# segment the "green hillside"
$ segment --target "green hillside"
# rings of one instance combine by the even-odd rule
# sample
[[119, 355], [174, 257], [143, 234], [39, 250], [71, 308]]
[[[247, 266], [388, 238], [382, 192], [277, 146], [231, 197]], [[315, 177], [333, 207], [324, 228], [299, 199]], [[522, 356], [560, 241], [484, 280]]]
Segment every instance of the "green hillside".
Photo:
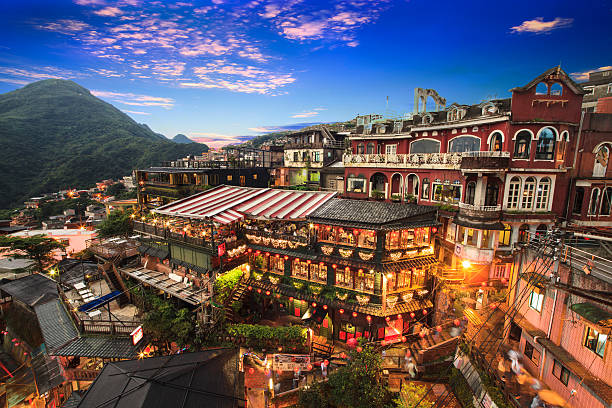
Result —
[[142, 126], [116, 108], [90, 94], [88, 90], [71, 81], [51, 79], [33, 83], [14, 91], [0, 95], [0, 151], [4, 154], [0, 164], [0, 208], [17, 205], [29, 197], [66, 188], [83, 188], [92, 186], [96, 181], [128, 175], [135, 168], [158, 164], [164, 160], [173, 160], [189, 154], [200, 154], [208, 149], [207, 145], [195, 143], [178, 144], [161, 137], [146, 126]]

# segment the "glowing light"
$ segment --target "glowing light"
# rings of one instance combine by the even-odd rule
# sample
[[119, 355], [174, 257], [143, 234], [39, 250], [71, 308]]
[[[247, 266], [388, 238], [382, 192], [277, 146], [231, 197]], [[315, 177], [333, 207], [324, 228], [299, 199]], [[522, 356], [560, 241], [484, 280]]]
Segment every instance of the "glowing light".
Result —
[[357, 316], [357, 312], [353, 312], [352, 315], [355, 319]]
[[339, 312], [341, 314], [345, 313], [344, 312], [344, 309], [340, 309]]
[[389, 279], [392, 279], [393, 278], [393, 274], [391, 273], [389, 273], [385, 276]]
[[366, 318], [367, 321], [370, 322], [371, 322], [372, 317], [369, 315], [367, 315]]
[[463, 260], [462, 263], [462, 267], [466, 269], [470, 268], [472, 266], [470, 261], [466, 260]]

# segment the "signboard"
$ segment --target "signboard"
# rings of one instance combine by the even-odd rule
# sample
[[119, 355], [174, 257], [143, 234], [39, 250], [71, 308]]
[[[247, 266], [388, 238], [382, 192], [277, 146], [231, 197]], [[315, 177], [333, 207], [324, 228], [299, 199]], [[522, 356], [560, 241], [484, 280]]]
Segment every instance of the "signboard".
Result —
[[218, 246], [218, 256], [220, 257], [225, 254], [226, 250], [226, 248], [225, 243], [223, 243]]
[[143, 336], [143, 330], [142, 326], [138, 326], [134, 331], [130, 333], [134, 347], [136, 345], [142, 340]]
[[308, 366], [311, 362], [310, 355], [292, 354], [273, 354], [273, 370], [289, 371], [293, 371], [297, 368], [304, 371], [308, 370]]

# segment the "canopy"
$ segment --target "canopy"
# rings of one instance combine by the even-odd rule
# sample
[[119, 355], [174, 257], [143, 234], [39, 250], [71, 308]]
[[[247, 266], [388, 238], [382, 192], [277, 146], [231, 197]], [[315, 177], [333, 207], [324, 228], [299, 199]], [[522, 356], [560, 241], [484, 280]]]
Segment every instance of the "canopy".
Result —
[[605, 334], [612, 334], [612, 313], [609, 312], [591, 303], [586, 302], [584, 303], [571, 304], [570, 309], [588, 321], [600, 327], [599, 331]]
[[246, 216], [258, 218], [291, 220], [304, 218], [330, 199], [335, 196], [336, 192], [300, 191], [263, 188], [255, 188], [224, 185], [165, 205], [154, 210], [158, 214], [189, 218], [204, 219], [211, 219], [220, 224], [228, 224], [242, 219]]

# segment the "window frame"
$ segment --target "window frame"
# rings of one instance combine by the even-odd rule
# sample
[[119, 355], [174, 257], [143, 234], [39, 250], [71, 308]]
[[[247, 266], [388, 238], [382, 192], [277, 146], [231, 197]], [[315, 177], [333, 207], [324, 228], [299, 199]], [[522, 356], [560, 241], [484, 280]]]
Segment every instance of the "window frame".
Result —
[[507, 200], [506, 201], [506, 205], [507, 209], [518, 209], [520, 204], [521, 188], [522, 182], [521, 177], [515, 176], [511, 178], [509, 183]]
[[[530, 153], [531, 143], [533, 139], [531, 133], [526, 130], [520, 130], [516, 135], [514, 142], [513, 159], [518, 160], [530, 160]], [[525, 148], [521, 155], [518, 148], [524, 144]]]
[[[591, 189], [591, 193], [590, 197], [588, 210], [587, 214], [590, 215], [595, 215], [597, 214], [597, 210], [599, 206], [598, 204], [599, 202], [600, 191], [599, 187], [595, 187]], [[594, 197], [595, 194], [595, 199]]]
[[[594, 353], [598, 356], [603, 359], [605, 355], [607, 344], [608, 335], [600, 333], [591, 327], [587, 325], [585, 329], [584, 339], [583, 342], [583, 346]], [[594, 349], [589, 344], [589, 334], [591, 331], [595, 333], [595, 338]], [[603, 344], [603, 349], [601, 349], [601, 354], [598, 352], [599, 340], [600, 337], [605, 337]]]
[[534, 206], [535, 196], [537, 181], [535, 177], [531, 176], [527, 177], [523, 183], [523, 187], [520, 196], [521, 196], [520, 203], [520, 208], [524, 210], [533, 210]]
[[[539, 131], [537, 140], [536, 144], [535, 155], [535, 160], [544, 160], [549, 161], [555, 159], [557, 132], [553, 127], [548, 126], [543, 128]], [[545, 138], [544, 135], [547, 130], [551, 131], [550, 132], [550, 137], [547, 135]]]
[[[432, 154], [439, 153], [441, 148], [441, 142], [437, 140], [428, 138], [426, 139], [421, 139], [413, 141], [410, 144], [410, 154]], [[417, 148], [419, 144], [437, 144], [437, 148], [432, 152], [415, 152], [413, 151], [413, 147], [416, 143]]]
[[524, 352], [523, 354], [527, 357], [537, 366], [539, 366], [541, 357], [541, 352], [530, 342], [526, 340], [525, 343]]
[[552, 180], [548, 177], [543, 177], [538, 181], [536, 191], [535, 210], [547, 210], [550, 198], [550, 194], [552, 185]]
[[[561, 363], [556, 359], [554, 359], [553, 364], [551, 371], [552, 375], [556, 378], [563, 384], [567, 386], [569, 382], [569, 378], [571, 374], [571, 372]], [[555, 372], [557, 367], [559, 367], [559, 374], [558, 376]]]
[[[482, 143], [481, 138], [473, 135], [460, 135], [449, 140], [448, 145], [448, 153], [463, 153], [467, 152], [480, 151]], [[454, 145], [462, 140], [467, 140], [467, 139], [478, 141], [478, 145], [472, 150], [453, 150]]]
[[[535, 288], [531, 290], [529, 297], [529, 308], [541, 313], [543, 308], [545, 298], [545, 294], [540, 290]], [[537, 299], [534, 306], [534, 295], [537, 295]]]

